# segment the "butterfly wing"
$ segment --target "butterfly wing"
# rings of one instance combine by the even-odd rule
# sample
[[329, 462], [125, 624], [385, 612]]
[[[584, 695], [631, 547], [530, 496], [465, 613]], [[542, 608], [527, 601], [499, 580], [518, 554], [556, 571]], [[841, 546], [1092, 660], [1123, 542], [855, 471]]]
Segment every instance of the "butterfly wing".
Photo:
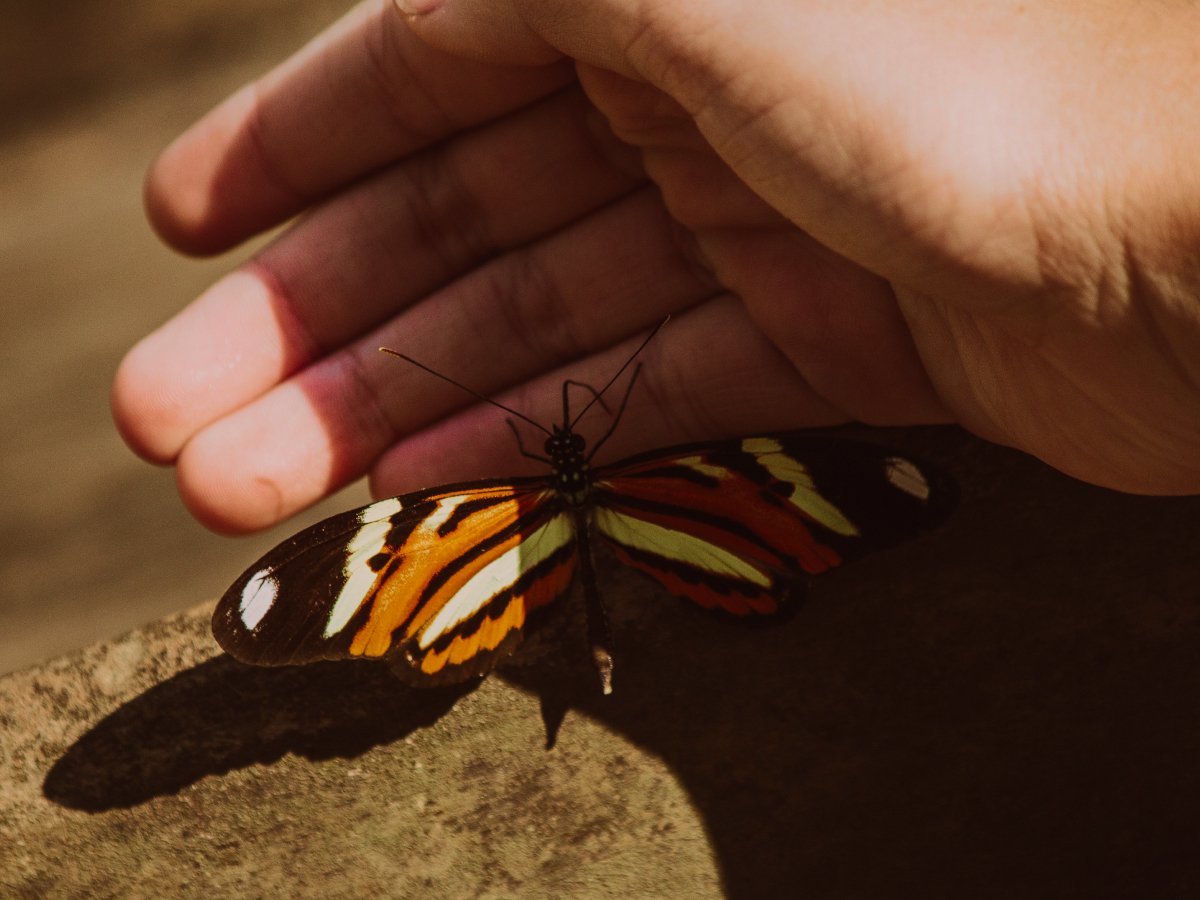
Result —
[[620, 560], [658, 580], [671, 592], [704, 606], [741, 616], [778, 613], [811, 576], [869, 551], [891, 545], [937, 524], [954, 504], [951, 483], [928, 467], [877, 445], [802, 433], [785, 433], [721, 443], [680, 446], [637, 456], [597, 471], [592, 517], [595, 530], [612, 546]]
[[223, 648], [238, 660], [259, 665], [282, 665], [351, 657], [386, 658], [397, 673], [415, 683], [433, 684], [462, 680], [488, 671], [518, 645], [530, 617], [568, 591], [578, 559], [573, 521], [544, 477], [452, 485], [391, 498], [323, 520], [276, 547], [243, 574], [221, 598], [213, 618], [213, 632]]

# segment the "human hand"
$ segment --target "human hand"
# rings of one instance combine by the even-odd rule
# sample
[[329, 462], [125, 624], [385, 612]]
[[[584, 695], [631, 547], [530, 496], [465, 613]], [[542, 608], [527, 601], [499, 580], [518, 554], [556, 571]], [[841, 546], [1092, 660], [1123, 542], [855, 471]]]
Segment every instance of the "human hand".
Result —
[[384, 2], [367, 2], [286, 65], [216, 109], [163, 153], [147, 181], [149, 215], [170, 244], [196, 253], [222, 250], [301, 211], [306, 214], [277, 240], [131, 351], [114, 383], [114, 414], [131, 447], [152, 460], [178, 464], [180, 491], [199, 519], [235, 532], [270, 525], [368, 469], [377, 494], [523, 468], [502, 414], [375, 350], [389, 345], [544, 422], [553, 421], [564, 376], [602, 384], [645, 330], [671, 311], [677, 316], [645, 354], [644, 381], [607, 450], [613, 456], [660, 444], [857, 419], [878, 424], [954, 421], [1092, 482], [1148, 493], [1200, 491], [1200, 309], [1193, 249], [1199, 216], [1191, 10], [934, 3], [911, 9], [779, 0], [753, 6], [716, 1], [448, 0], [440, 9], [409, 19]]

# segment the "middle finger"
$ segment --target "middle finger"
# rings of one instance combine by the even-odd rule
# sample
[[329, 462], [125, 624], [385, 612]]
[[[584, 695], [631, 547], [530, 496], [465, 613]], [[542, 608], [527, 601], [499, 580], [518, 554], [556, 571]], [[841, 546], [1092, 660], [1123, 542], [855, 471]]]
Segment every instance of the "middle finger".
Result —
[[473, 402], [468, 394], [377, 351], [382, 344], [403, 351], [487, 396], [608, 346], [712, 294], [716, 286], [679, 250], [676, 228], [649, 187], [583, 219], [574, 226], [500, 258], [430, 296], [375, 331], [308, 368], [254, 402], [210, 425], [186, 445], [178, 463], [181, 493], [196, 517], [221, 530], [248, 531], [275, 523], [364, 472], [374, 459], [398, 438]]
[[221, 280], [130, 352], [117, 375], [113, 410], [131, 447], [155, 462], [170, 462], [196, 431], [258, 397], [295, 372], [433, 290], [504, 251], [559, 228], [635, 187], [642, 180], [635, 155], [612, 137], [577, 89], [567, 89], [552, 98], [405, 162], [351, 189], [316, 209], [256, 257]]

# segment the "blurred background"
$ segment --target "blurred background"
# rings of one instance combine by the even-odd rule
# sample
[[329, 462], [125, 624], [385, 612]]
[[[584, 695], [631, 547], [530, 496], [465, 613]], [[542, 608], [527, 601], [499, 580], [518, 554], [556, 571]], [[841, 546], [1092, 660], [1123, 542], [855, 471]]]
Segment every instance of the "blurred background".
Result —
[[[176, 496], [172, 472], [143, 464], [124, 447], [109, 418], [108, 388], [124, 350], [190, 300], [253, 248], [204, 262], [183, 258], [159, 244], [142, 217], [141, 177], [155, 154], [191, 122], [233, 90], [287, 56], [353, 5], [347, 0], [190, 0], [182, 4], [134, 0], [0, 1], [0, 330], [0, 675], [217, 596], [261, 551], [298, 527], [295, 522], [256, 538], [231, 539], [209, 533], [191, 519]], [[358, 485], [306, 515], [305, 522], [366, 499], [365, 489]]]

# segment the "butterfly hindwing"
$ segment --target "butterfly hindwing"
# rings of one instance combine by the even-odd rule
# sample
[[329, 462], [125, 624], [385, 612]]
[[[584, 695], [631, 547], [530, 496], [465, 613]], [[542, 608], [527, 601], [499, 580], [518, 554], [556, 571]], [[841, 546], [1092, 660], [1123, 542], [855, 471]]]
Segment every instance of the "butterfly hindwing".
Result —
[[886, 448], [866, 443], [793, 432], [719, 443], [682, 446], [640, 455], [597, 471], [593, 496], [595, 529], [612, 546], [620, 560], [653, 577], [673, 593], [704, 606], [738, 615], [779, 613], [802, 587], [805, 579], [872, 550], [885, 547], [935, 525], [953, 503], [947, 483], [933, 471]]
[[214, 632], [223, 648], [244, 662], [273, 665], [352, 657], [385, 658], [396, 672], [410, 681], [429, 684], [460, 680], [488, 671], [519, 643], [529, 617], [568, 591], [578, 557], [572, 519], [545, 478], [530, 478], [453, 485], [396, 497], [326, 519], [277, 546], [240, 577], [223, 596], [214, 615]]

